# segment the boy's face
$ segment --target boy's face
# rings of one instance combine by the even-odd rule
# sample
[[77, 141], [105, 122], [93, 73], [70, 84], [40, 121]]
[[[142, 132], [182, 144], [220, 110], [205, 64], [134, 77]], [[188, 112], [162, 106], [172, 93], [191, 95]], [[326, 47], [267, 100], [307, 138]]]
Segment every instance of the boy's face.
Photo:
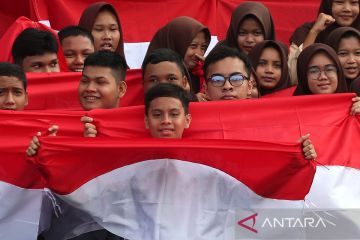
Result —
[[157, 84], [162, 83], [169, 83], [177, 85], [185, 89], [185, 88], [187, 84], [187, 79], [185, 75], [184, 77], [180, 69], [176, 63], [167, 61], [166, 61], [155, 64], [150, 63], [146, 65], [143, 76], [143, 86], [145, 94], [151, 87], [152, 87]]
[[[233, 86], [229, 80], [229, 76], [239, 74], [241, 74], [247, 77], [248, 76], [244, 62], [237, 58], [228, 57], [213, 63], [208, 66], [205, 85], [205, 91], [207, 98], [212, 101], [217, 100], [229, 100], [244, 99], [251, 94], [251, 87], [248, 80], [244, 80], [240, 86]], [[223, 86], [219, 87], [212, 84], [208, 79], [215, 75], [221, 75], [227, 78]]]
[[153, 99], [150, 103], [149, 109], [145, 118], [145, 125], [150, 131], [151, 136], [154, 138], [182, 138], [182, 136], [184, 129], [189, 127], [191, 120], [190, 114], [186, 114], [180, 100], [175, 98], [169, 97], [161, 97]]
[[0, 109], [3, 110], [23, 110], [26, 105], [27, 105], [28, 101], [27, 94], [24, 88], [22, 81], [15, 77], [11, 76], [12, 77], [6, 76], [0, 76]]
[[56, 53], [46, 53], [42, 55], [28, 56], [23, 59], [22, 67], [25, 72], [60, 72], [60, 70], [58, 62], [58, 58]]
[[78, 35], [80, 36], [70, 36], [63, 39], [62, 44], [62, 50], [68, 67], [70, 71], [76, 72], [80, 72], [83, 70], [84, 66], [84, 61], [87, 56], [94, 52], [94, 46], [89, 38], [82, 36]]
[[85, 110], [100, 109], [104, 109], [117, 108], [120, 102], [120, 98], [125, 94], [126, 90], [126, 84], [123, 80], [117, 85], [115, 77], [113, 74], [111, 68], [107, 67], [95, 66], [88, 66], [84, 68], [81, 80], [80, 81], [78, 89], [78, 95], [80, 103]]

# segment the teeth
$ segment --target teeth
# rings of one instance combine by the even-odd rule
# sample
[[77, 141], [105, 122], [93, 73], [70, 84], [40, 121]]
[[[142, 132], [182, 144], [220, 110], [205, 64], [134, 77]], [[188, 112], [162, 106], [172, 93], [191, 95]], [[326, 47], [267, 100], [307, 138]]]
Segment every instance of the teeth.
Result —
[[92, 101], [97, 100], [97, 97], [91, 96], [86, 96], [85, 99], [89, 101]]

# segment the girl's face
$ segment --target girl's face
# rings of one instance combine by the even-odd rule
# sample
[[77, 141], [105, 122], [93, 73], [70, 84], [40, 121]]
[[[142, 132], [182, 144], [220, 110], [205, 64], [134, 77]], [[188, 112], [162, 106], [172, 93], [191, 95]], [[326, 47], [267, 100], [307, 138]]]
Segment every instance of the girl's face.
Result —
[[246, 54], [248, 54], [256, 44], [264, 41], [264, 35], [262, 27], [259, 21], [256, 19], [252, 17], [248, 17], [243, 20], [240, 25], [238, 30], [237, 41], [238, 48]]
[[319, 52], [314, 55], [310, 61], [308, 66], [307, 73], [308, 83], [310, 91], [314, 94], [326, 94], [333, 93], [336, 91], [338, 84], [338, 74], [336, 66], [332, 59], [323, 52]]
[[203, 57], [208, 46], [208, 44], [206, 40], [205, 33], [201, 30], [194, 38], [188, 47], [186, 52], [184, 56], [184, 62], [186, 66], [189, 70], [192, 70], [197, 65], [198, 61], [202, 60], [202, 56]]
[[269, 47], [263, 50], [258, 61], [258, 64], [256, 69], [256, 73], [258, 77], [260, 86], [265, 89], [273, 89], [279, 82], [281, 78], [282, 66], [281, 58], [279, 53], [276, 49]]
[[336, 23], [340, 25], [341, 26], [351, 26], [352, 24], [358, 16], [359, 14], [359, 0], [333, 0], [332, 7], [332, 15], [336, 21]]
[[339, 59], [346, 78], [349, 79], [353, 79], [357, 78], [360, 74], [360, 41], [357, 37], [353, 36], [352, 37], [346, 38], [341, 39], [339, 45], [337, 53]]
[[106, 10], [99, 13], [96, 18], [93, 26], [91, 34], [93, 35], [95, 44], [94, 45], [96, 51], [104, 50], [114, 52], [117, 48], [119, 43], [120, 37], [120, 32], [118, 23], [115, 15], [111, 12]]
[[259, 98], [259, 94], [258, 89], [257, 82], [253, 73], [252, 74], [251, 72], [250, 77], [249, 85], [251, 85], [251, 94], [247, 97], [250, 98]]

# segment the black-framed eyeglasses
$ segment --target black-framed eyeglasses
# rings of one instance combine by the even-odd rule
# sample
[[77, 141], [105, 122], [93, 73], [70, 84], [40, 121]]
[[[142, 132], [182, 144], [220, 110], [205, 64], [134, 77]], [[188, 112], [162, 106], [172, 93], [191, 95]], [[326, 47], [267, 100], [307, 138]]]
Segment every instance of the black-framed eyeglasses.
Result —
[[249, 78], [244, 75], [239, 73], [234, 73], [227, 77], [226, 77], [220, 74], [215, 74], [209, 77], [208, 80], [214, 87], [222, 87], [224, 86], [226, 81], [228, 80], [231, 85], [235, 87], [241, 86], [245, 80], [249, 80], [247, 79]]
[[326, 65], [322, 71], [319, 67], [314, 66], [309, 68], [308, 68], [307, 72], [309, 77], [312, 79], [316, 79], [317, 80], [320, 78], [321, 74], [321, 72], [324, 72], [326, 76], [330, 78], [333, 77], [337, 76], [337, 69], [335, 65], [331, 64], [330, 65]]

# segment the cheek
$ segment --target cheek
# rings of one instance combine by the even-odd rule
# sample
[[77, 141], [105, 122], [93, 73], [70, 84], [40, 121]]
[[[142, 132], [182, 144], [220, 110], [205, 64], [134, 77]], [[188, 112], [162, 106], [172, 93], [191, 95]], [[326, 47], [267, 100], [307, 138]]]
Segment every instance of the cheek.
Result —
[[260, 36], [258, 36], [254, 38], [254, 39], [256, 43], [260, 43], [264, 41], [264, 36], [262, 35]]

